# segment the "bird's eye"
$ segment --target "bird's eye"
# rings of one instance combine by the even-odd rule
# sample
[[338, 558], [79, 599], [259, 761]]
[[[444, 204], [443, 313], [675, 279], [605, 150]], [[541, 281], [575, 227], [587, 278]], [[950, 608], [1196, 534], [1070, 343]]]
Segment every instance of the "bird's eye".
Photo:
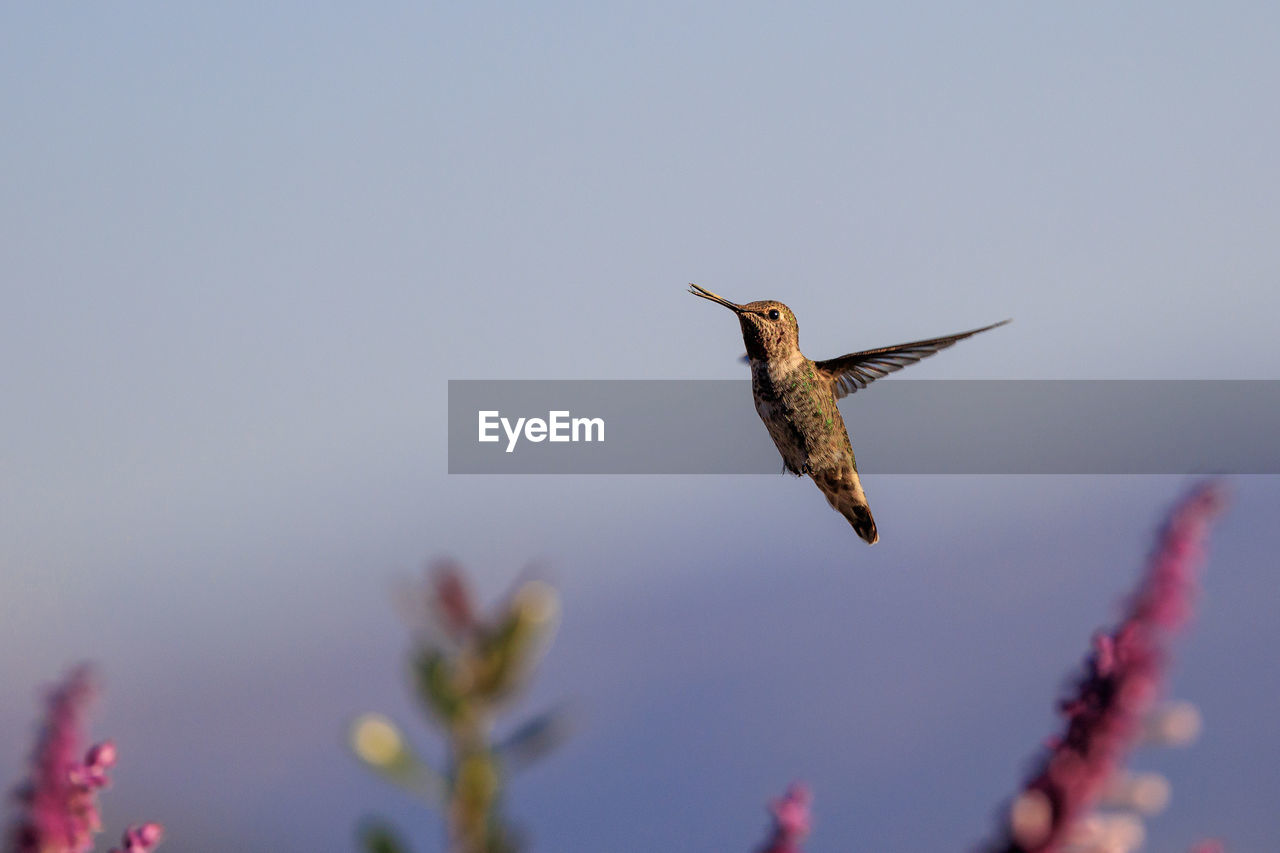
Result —
[[771, 309], [768, 313], [768, 317], [773, 320], [778, 320], [780, 317], [780, 313], [778, 309]]

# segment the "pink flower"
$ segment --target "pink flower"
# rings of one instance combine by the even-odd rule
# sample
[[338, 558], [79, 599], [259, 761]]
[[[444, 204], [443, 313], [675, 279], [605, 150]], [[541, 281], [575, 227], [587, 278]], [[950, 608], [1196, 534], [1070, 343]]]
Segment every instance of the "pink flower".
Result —
[[770, 837], [765, 846], [760, 849], [760, 853], [801, 853], [799, 843], [810, 831], [811, 819], [810, 806], [812, 799], [811, 791], [801, 783], [794, 783], [783, 797], [776, 800], [770, 805], [774, 821]]
[[[96, 792], [109, 785], [108, 770], [116, 763], [117, 751], [111, 740], [95, 745], [82, 754], [82, 736], [87, 710], [96, 691], [89, 668], [81, 665], [50, 693], [46, 719], [33, 754], [31, 777], [16, 793], [22, 812], [10, 831], [8, 853], [86, 853], [93, 847], [93, 835], [102, 830]], [[159, 825], [149, 823], [150, 830], [142, 838], [154, 838], [150, 846], [126, 846], [126, 853], [147, 853], [159, 839]]]
[[113, 848], [109, 853], [149, 853], [159, 844], [163, 837], [163, 827], [157, 823], [149, 823], [131, 827], [122, 835], [122, 848]]
[[87, 708], [96, 693], [89, 668], [82, 666], [71, 672], [65, 681], [49, 694], [47, 716], [32, 759], [32, 776], [17, 794], [24, 811], [12, 830], [9, 849], [15, 853], [83, 853], [91, 848], [93, 835], [101, 826], [94, 792], [107, 784], [106, 771], [114, 761], [114, 748], [107, 744], [91, 749], [81, 762], [81, 735]]
[[1094, 806], [1108, 781], [1121, 766], [1127, 754], [1141, 733], [1144, 719], [1160, 690], [1166, 664], [1168, 634], [1183, 626], [1191, 610], [1196, 570], [1201, 562], [1210, 523], [1225, 501], [1220, 486], [1207, 482], [1192, 490], [1173, 510], [1158, 538], [1140, 585], [1129, 600], [1124, 618], [1112, 633], [1095, 636], [1094, 649], [1072, 695], [1060, 704], [1067, 723], [1013, 804], [1007, 836], [986, 849], [1008, 853], [1049, 853], [1062, 849], [1075, 822]]

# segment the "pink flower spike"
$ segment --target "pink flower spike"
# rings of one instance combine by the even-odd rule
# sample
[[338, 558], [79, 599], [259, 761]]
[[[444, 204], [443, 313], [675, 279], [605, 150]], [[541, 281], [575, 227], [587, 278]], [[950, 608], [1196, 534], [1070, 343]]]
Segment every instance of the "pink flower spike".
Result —
[[[65, 681], [50, 693], [46, 718], [34, 751], [30, 778], [16, 795], [22, 809], [10, 830], [6, 853], [86, 853], [93, 849], [93, 836], [102, 829], [96, 792], [110, 783], [106, 772], [117, 762], [118, 753], [113, 741], [104, 741], [81, 753], [81, 743], [87, 709], [95, 691], [89, 667], [81, 666], [71, 672]], [[123, 849], [114, 853], [148, 853], [160, 842], [163, 832], [159, 824], [150, 823], [130, 828], [123, 836]]]
[[105, 784], [105, 767], [96, 767], [93, 773], [80, 759], [85, 716], [96, 690], [88, 666], [75, 668], [49, 695], [46, 717], [32, 759], [31, 776], [19, 793], [22, 812], [11, 829], [9, 849], [15, 853], [84, 853], [92, 848], [92, 835], [101, 827], [94, 790]]
[[1046, 752], [1012, 805], [1009, 821], [1000, 838], [983, 849], [991, 853], [1056, 853], [1070, 843], [1070, 834], [1076, 823], [1092, 809], [1144, 730], [1146, 718], [1161, 690], [1167, 662], [1169, 635], [1187, 622], [1194, 597], [1195, 577], [1203, 556], [1210, 523], [1225, 503], [1223, 488], [1212, 481], [1193, 488], [1172, 510], [1156, 541], [1141, 582], [1130, 598], [1124, 616], [1114, 632], [1095, 635], [1093, 653], [1071, 696], [1058, 705], [1066, 718], [1064, 729]]
[[810, 832], [812, 794], [804, 783], [794, 783], [783, 797], [773, 801], [770, 808], [774, 821], [771, 835], [765, 846], [760, 849], [760, 853], [801, 853], [799, 843]]

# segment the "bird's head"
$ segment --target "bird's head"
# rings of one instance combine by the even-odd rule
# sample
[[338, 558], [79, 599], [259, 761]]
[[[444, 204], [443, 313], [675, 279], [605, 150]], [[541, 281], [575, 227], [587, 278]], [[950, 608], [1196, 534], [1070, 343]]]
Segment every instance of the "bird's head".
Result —
[[792, 311], [783, 303], [770, 300], [759, 301], [743, 304], [734, 303], [691, 282], [689, 286], [692, 294], [724, 306], [737, 314], [741, 327], [749, 358], [755, 360], [768, 360], [784, 357], [798, 350], [798, 324]]

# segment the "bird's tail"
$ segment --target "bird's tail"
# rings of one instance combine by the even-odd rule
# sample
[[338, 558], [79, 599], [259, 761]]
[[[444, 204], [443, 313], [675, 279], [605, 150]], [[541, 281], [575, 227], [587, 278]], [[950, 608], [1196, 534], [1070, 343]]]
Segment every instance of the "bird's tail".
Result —
[[856, 470], [850, 467], [827, 471], [813, 472], [812, 477], [832, 507], [846, 518], [859, 536], [869, 544], [875, 544], [879, 539], [874, 519], [871, 513]]

